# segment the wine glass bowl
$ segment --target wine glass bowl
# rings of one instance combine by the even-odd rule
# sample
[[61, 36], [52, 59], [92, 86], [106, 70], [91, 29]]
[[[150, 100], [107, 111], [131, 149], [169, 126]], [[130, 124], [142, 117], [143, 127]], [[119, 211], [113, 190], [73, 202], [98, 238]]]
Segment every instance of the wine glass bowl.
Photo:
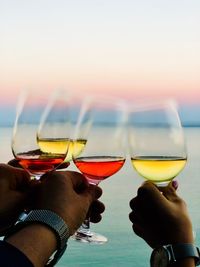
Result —
[[[86, 141], [86, 140], [79, 139], [81, 140], [75, 140], [74, 133], [75, 135], [75, 130], [77, 125], [77, 121], [79, 116], [82, 103], [85, 103], [87, 96], [82, 97], [72, 93], [71, 93], [67, 95], [67, 96], [69, 108], [69, 116], [70, 130], [68, 134], [69, 143], [68, 150], [66, 157], [63, 163], [61, 167], [61, 170], [65, 169], [65, 167], [62, 168], [62, 166], [69, 165], [70, 165], [70, 163], [73, 159], [73, 153], [76, 157], [77, 156], [81, 153], [84, 148]], [[73, 145], [76, 144], [76, 147]]]
[[64, 160], [66, 156], [69, 144], [69, 139], [66, 138], [69, 126], [67, 112], [68, 110], [66, 102], [60, 99], [57, 95], [52, 95], [47, 102], [47, 99], [41, 102], [39, 96], [32, 92], [28, 92], [24, 98], [20, 97], [20, 107], [18, 110], [13, 131], [12, 146], [12, 150], [13, 154], [21, 166], [29, 172], [33, 179], [40, 179], [41, 175], [58, 167]]
[[165, 186], [181, 172], [185, 165], [187, 160], [187, 155], [183, 131], [178, 113], [176, 108], [176, 104], [172, 101], [163, 101], [165, 102], [153, 103], [130, 108], [128, 125], [129, 147], [132, 165], [139, 175], [159, 186]]

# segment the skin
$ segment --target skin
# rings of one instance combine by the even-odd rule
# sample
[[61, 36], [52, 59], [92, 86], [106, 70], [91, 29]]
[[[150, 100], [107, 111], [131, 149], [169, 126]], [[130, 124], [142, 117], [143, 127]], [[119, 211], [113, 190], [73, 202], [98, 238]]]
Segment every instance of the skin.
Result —
[[5, 164], [0, 164], [0, 235], [4, 235], [6, 231], [17, 219], [21, 213], [24, 209], [24, 203], [25, 203], [31, 188], [31, 184], [30, 177], [26, 171], [9, 166]]
[[[101, 214], [104, 210], [104, 205], [100, 202], [96, 200], [101, 196], [102, 192], [100, 188], [96, 186], [89, 186], [83, 176], [76, 172], [56, 172], [55, 171], [44, 176], [42, 180], [35, 188], [34, 194], [32, 194], [34, 206], [35, 209], [48, 209], [55, 212], [66, 222], [69, 227], [71, 235], [77, 230], [86, 216], [89, 209], [92, 215], [92, 221], [98, 222], [101, 218]], [[49, 258], [56, 249], [57, 245], [55, 234], [47, 227], [41, 224], [33, 224], [25, 227], [5, 240], [19, 249], [28, 257], [35, 267], [40, 267], [44, 266]]]
[[[36, 183], [30, 179], [29, 174], [24, 170], [20, 168], [16, 165], [16, 161], [11, 161], [11, 164], [17, 167], [13, 167], [6, 164], [0, 164], [0, 234], [5, 235], [7, 231], [17, 220], [20, 214], [26, 209], [48, 209], [54, 211], [65, 220], [69, 227], [71, 235], [79, 227], [86, 216], [87, 212], [90, 212], [92, 222], [96, 223], [101, 220], [101, 214], [105, 209], [103, 204], [97, 199], [101, 196], [102, 191], [99, 187], [89, 186], [85, 179], [81, 174], [74, 172], [51, 172], [44, 176], [41, 181]], [[22, 251], [36, 267], [40, 267], [44, 266], [51, 255], [57, 248], [57, 241], [54, 232], [44, 225], [35, 223], [25, 227], [15, 234], [9, 237], [6, 241]]]
[[[14, 200], [13, 203], [13, 209], [9, 212], [13, 214], [14, 211], [17, 207], [16, 202], [21, 207], [20, 212], [19, 212], [14, 220], [12, 220], [12, 225], [16, 220], [16, 218], [18, 218], [21, 212], [25, 209], [34, 209], [35, 207], [34, 205], [37, 200], [33, 200], [35, 199], [35, 194], [38, 183], [32, 180], [30, 180], [30, 177], [28, 173], [22, 169], [21, 165], [20, 165], [18, 160], [14, 159], [13, 159], [8, 162], [8, 165], [4, 164], [4, 168], [12, 170], [13, 175], [16, 176], [16, 172], [21, 178], [22, 172], [25, 177], [19, 179], [23, 179], [22, 187], [24, 195], [23, 199], [18, 199], [18, 201]], [[100, 213], [104, 211], [105, 207], [104, 206], [100, 201], [96, 200], [91, 203], [90, 210], [89, 209], [90, 215], [90, 221], [94, 223], [98, 223], [101, 219], [101, 215]], [[65, 168], [69, 166], [69, 162], [65, 162], [59, 166], [59, 170]], [[68, 172], [64, 172], [69, 174], [66, 175], [70, 175], [70, 173], [74, 176], [76, 173], [80, 178], [80, 174], [76, 172]], [[88, 185], [87, 181], [83, 182], [81, 186], [83, 187], [83, 184]], [[97, 189], [101, 192], [98, 194], [102, 194], [101, 190], [98, 186]], [[9, 166], [16, 167], [14, 168], [9, 168]], [[44, 175], [42, 180], [46, 179]], [[84, 179], [83, 175], [81, 179], [85, 180], [85, 177]], [[9, 173], [5, 173], [6, 177]], [[17, 186], [20, 187], [19, 183]], [[47, 179], [48, 177], [49, 173], [48, 175], [47, 173]], [[10, 218], [10, 213], [9, 215], [8, 217]], [[1, 173], [1, 169], [0, 167], [0, 171]], [[4, 198], [3, 194], [2, 197]], [[6, 179], [7, 181], [7, 176]]]
[[104, 206], [101, 202], [97, 200], [102, 194], [100, 187], [89, 185], [82, 174], [72, 171], [60, 171], [58, 172], [54, 171], [44, 176], [40, 183], [36, 186], [34, 191], [32, 193], [32, 209], [48, 209], [53, 211], [57, 213], [69, 226], [71, 236], [77, 230], [82, 223], [85, 218], [87, 213], [90, 209], [92, 222], [99, 222], [101, 219], [101, 214], [104, 210]]
[[[194, 243], [192, 228], [192, 224], [188, 214], [186, 204], [177, 194], [175, 189], [171, 182], [167, 187], [159, 188], [159, 189], [153, 184], [149, 182], [146, 182], [138, 189], [137, 196], [130, 201], [130, 206], [132, 210], [129, 216], [130, 220], [132, 224], [133, 231], [139, 236], [145, 240], [152, 248], [155, 248], [163, 245], [181, 243]], [[195, 265], [193, 258], [187, 258], [172, 265], [175, 267], [194, 267]]]

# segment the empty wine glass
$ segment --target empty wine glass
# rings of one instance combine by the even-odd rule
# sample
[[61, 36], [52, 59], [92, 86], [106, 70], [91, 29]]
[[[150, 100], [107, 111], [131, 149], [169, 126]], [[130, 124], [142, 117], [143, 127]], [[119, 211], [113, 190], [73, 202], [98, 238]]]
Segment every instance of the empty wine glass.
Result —
[[32, 91], [27, 91], [21, 95], [17, 111], [17, 114], [13, 131], [12, 146], [12, 150], [13, 154], [23, 168], [29, 172], [33, 179], [39, 180], [43, 174], [56, 168], [62, 163], [66, 156], [69, 144], [69, 139], [67, 138], [69, 130], [69, 126], [68, 105], [66, 99], [63, 99], [61, 95], [57, 93], [52, 94], [48, 100], [41, 97], [41, 92], [37, 93]]
[[185, 141], [183, 131], [178, 113], [176, 107], [175, 101], [161, 101], [163, 102], [145, 104], [136, 106], [130, 108], [128, 125], [129, 133], [129, 144], [131, 160], [134, 169], [143, 177], [159, 186], [165, 186], [180, 173], [186, 164], [187, 156]]
[[[125, 161], [125, 128], [126, 114], [124, 104], [120, 101], [115, 99], [103, 98], [97, 97], [99, 98], [89, 100], [83, 105], [77, 125], [76, 134], [76, 138], [74, 143], [73, 160], [76, 166], [82, 173], [90, 184], [97, 185], [102, 181], [113, 175], [121, 169]], [[90, 230], [90, 220], [88, 216], [81, 227], [74, 236], [76, 240], [84, 242], [100, 244], [104, 243], [108, 240], [105, 236], [95, 233]], [[76, 153], [80, 151], [80, 145], [81, 147], [81, 153]]]

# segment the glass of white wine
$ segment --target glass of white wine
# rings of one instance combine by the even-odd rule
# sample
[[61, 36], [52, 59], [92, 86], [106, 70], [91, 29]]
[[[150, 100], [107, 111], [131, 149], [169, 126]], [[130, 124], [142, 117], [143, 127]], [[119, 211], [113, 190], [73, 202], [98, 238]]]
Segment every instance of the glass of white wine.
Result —
[[86, 143], [86, 140], [82, 139], [76, 139], [75, 141], [75, 132], [77, 127], [77, 123], [82, 107], [87, 101], [88, 97], [86, 96], [83, 97], [76, 94], [74, 94], [65, 90], [61, 90], [60, 93], [61, 94], [67, 99], [69, 109], [69, 113], [70, 131], [68, 131], [68, 135], [69, 143], [68, 151], [65, 159], [63, 163], [60, 167], [59, 169], [61, 170], [66, 169], [66, 166], [70, 165], [73, 160], [73, 159], [72, 155], [77, 156], [82, 152]]
[[155, 103], [142, 104], [134, 107], [130, 107], [129, 111], [128, 130], [129, 147], [131, 159], [131, 162], [135, 170], [143, 177], [159, 186], [165, 186], [181, 172], [185, 165], [187, 160], [187, 155], [184, 135], [179, 116], [177, 110], [175, 101], [168, 100], [170, 101], [163, 101]]

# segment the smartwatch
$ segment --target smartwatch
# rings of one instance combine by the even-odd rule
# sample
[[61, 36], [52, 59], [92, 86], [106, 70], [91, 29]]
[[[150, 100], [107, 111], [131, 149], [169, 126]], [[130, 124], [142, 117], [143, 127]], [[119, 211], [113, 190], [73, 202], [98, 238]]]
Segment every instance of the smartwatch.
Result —
[[65, 251], [67, 247], [67, 241], [70, 235], [68, 226], [67, 225], [63, 219], [58, 215], [52, 211], [48, 210], [33, 210], [28, 213], [28, 214], [21, 216], [19, 221], [13, 226], [5, 237], [4, 240], [5, 240], [16, 232], [30, 224], [39, 223], [44, 225], [51, 229], [55, 234], [57, 239], [57, 251], [53, 254], [53, 259], [49, 259], [48, 263], [44, 266], [48, 266], [50, 267], [55, 265], [61, 257]]
[[151, 255], [150, 262], [150, 266], [153, 267], [167, 267], [176, 262], [185, 258], [190, 258], [190, 257], [194, 258], [196, 266], [200, 265], [200, 253], [199, 248], [192, 244], [184, 243], [186, 244], [178, 244], [168, 245], [160, 247], [154, 249]]

